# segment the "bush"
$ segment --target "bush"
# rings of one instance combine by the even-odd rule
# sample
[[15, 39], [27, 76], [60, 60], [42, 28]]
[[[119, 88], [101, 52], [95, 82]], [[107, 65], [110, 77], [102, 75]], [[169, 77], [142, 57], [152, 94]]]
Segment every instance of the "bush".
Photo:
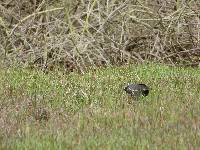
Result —
[[121, 65], [126, 63], [139, 62], [143, 62], [147, 60], [171, 63], [172, 64], [193, 65], [197, 65], [200, 53], [199, 44], [199, 10], [200, 2], [192, 0], [190, 1], [156, 0], [151, 1], [145, 0], [116, 0], [105, 1], [91, 0], [82, 1], [78, 0], [71, 1], [59, 0], [49, 1], [35, 0], [28, 1], [24, 0], [18, 1], [9, 1], [3, 0], [0, 5], [0, 9], [1, 13], [0, 18], [0, 37], [0, 51], [1, 56], [7, 64], [17, 64], [21, 66], [33, 67], [38, 66], [45, 70], [54, 68], [59, 66], [69, 71], [78, 70], [82, 72], [88, 67], [93, 66]]

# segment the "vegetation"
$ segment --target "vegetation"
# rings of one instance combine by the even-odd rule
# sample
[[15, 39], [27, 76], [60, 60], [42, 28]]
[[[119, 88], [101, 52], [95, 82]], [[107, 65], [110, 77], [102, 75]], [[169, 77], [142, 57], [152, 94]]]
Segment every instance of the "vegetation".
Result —
[[[0, 149], [135, 149], [198, 149], [200, 145], [200, 100], [200, 70], [189, 66], [198, 66], [200, 57], [200, 48], [199, 12], [200, 1], [196, 0], [117, 0], [13, 0], [1, 0], [0, 5], [0, 104]], [[151, 87], [148, 97], [141, 97], [139, 101], [131, 101], [123, 89], [129, 83], [144, 83]]]
[[[200, 142], [199, 138], [200, 134], [199, 127], [200, 119], [199, 115], [200, 111], [199, 91], [200, 87], [200, 70], [189, 68], [177, 68], [156, 64], [146, 64], [142, 65], [129, 65], [121, 67], [99, 68], [90, 70], [86, 74], [82, 75], [75, 73], [67, 75], [59, 71], [46, 74], [40, 71], [14, 68], [5, 69], [1, 68], [0, 75], [0, 86], [1, 119], [0, 123], [1, 135], [1, 148], [4, 149], [102, 149], [131, 149], [135, 148], [146, 149], [167, 149], [171, 148], [182, 149], [194, 149], [200, 147]], [[150, 86], [151, 90], [149, 96], [143, 98], [139, 101], [135, 101], [131, 104], [127, 103], [128, 97], [123, 89], [128, 82], [145, 83]], [[44, 109], [49, 112], [48, 119], [36, 119], [35, 114], [39, 108]]]
[[44, 70], [51, 69], [55, 67], [59, 67], [63, 68], [67, 71], [79, 70], [83, 73], [90, 66], [100, 66], [119, 65], [136, 62], [143, 62], [146, 60], [151, 60], [166, 63], [193, 66], [198, 65], [200, 53], [199, 44], [199, 10], [200, 3], [196, 0], [190, 0], [186, 1], [180, 0], [155, 0], [151, 1], [147, 0], [109, 0], [105, 1], [91, 0], [29, 0], [31, 1], [21, 0], [20, 3], [16, 0], [12, 1], [3, 0], [0, 4], [0, 37], [0, 54], [7, 65], [14, 65], [29, 67], [34, 67], [38, 66]]

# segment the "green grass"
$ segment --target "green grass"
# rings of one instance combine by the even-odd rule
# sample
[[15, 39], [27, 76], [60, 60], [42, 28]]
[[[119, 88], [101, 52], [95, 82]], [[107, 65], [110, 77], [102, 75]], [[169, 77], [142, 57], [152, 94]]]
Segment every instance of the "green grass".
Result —
[[[95, 70], [92, 70], [83, 75], [72, 73], [64, 76], [62, 72], [51, 72], [45, 75], [41, 72], [30, 70], [13, 68], [0, 70], [0, 111], [1, 115], [0, 120], [0, 149], [101, 149], [172, 149], [188, 149], [200, 147], [200, 88], [200, 70], [189, 68], [175, 68], [164, 65], [156, 64], [145, 64], [143, 65], [133, 65], [121, 67], [100, 68]], [[124, 86], [131, 82], [136, 83], [145, 83], [151, 87], [150, 95], [144, 98], [131, 104], [127, 104], [127, 96], [123, 90]], [[40, 107], [45, 107], [50, 113], [50, 119], [47, 121], [36, 121], [34, 117], [34, 110]], [[34, 109], [30, 108], [29, 103], [33, 104]]]

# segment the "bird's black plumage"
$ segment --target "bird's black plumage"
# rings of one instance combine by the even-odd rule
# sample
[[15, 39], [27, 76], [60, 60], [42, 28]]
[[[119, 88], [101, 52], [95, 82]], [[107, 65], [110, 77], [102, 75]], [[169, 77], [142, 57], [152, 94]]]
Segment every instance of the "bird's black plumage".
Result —
[[149, 87], [147, 85], [143, 84], [129, 84], [129, 85], [124, 88], [124, 89], [126, 92], [127, 93], [131, 95], [132, 97], [147, 96], [149, 93]]

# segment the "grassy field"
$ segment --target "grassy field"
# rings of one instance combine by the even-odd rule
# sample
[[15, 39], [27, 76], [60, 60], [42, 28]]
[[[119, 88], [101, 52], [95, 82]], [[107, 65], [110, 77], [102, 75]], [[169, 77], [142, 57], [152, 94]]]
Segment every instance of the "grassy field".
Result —
[[[101, 149], [175, 149], [196, 149], [200, 147], [200, 73], [200, 69], [184, 68], [175, 68], [164, 65], [156, 64], [146, 64], [144, 65], [132, 65], [121, 67], [100, 68], [91, 70], [83, 75], [73, 73], [66, 75], [59, 71], [46, 74], [36, 71], [25, 69], [19, 69], [15, 68], [9, 69], [1, 68], [0, 73], [0, 141], [1, 149]], [[151, 90], [149, 96], [129, 104], [127, 102], [128, 97], [123, 90], [124, 86], [131, 82], [136, 83], [144, 83], [150, 86]], [[35, 118], [39, 108], [48, 112], [47, 118], [42, 120]]]

